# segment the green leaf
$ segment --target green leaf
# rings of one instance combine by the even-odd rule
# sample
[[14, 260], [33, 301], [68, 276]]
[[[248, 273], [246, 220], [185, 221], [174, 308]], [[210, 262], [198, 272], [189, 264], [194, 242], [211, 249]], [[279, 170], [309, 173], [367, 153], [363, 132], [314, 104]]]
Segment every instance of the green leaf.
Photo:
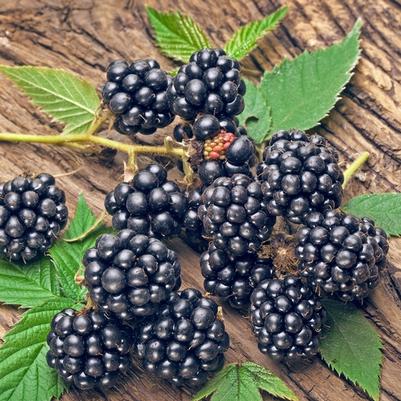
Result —
[[263, 37], [268, 32], [274, 29], [287, 13], [288, 9], [287, 7], [282, 7], [273, 13], [260, 20], [253, 21], [241, 27], [237, 30], [229, 41], [225, 44], [224, 48], [228, 55], [239, 60], [248, 55], [251, 51], [257, 47], [257, 41]]
[[382, 357], [381, 349], [382, 344], [379, 336], [365, 317], [361, 311], [351, 304], [344, 304], [338, 301], [328, 299], [323, 302], [328, 314], [327, 329], [321, 339], [320, 352], [323, 359], [328, 365], [333, 370], [361, 388], [374, 400], [378, 401], [380, 396], [380, 377]]
[[223, 401], [227, 400], [234, 401], [263, 401], [261, 391], [262, 389], [272, 396], [286, 400], [298, 400], [297, 396], [287, 386], [283, 381], [265, 368], [252, 362], [246, 362], [241, 364], [232, 364], [228, 365], [206, 384], [207, 385], [195, 395], [192, 401], [199, 401], [210, 396], [212, 401]]
[[0, 301], [8, 304], [19, 305], [25, 308], [30, 308], [39, 305], [48, 300], [56, 300], [60, 298], [60, 293], [54, 265], [48, 257], [43, 258], [29, 265], [20, 266], [4, 260], [0, 260]]
[[65, 124], [64, 133], [81, 133], [86, 132], [94, 119], [97, 111], [100, 105], [100, 100], [93, 85], [71, 72], [65, 70], [43, 67], [23, 66], [13, 67], [2, 65], [0, 71], [13, 81], [32, 101], [36, 105], [40, 107], [57, 121]]
[[206, 35], [191, 17], [182, 14], [178, 12], [170, 12], [166, 13], [160, 12], [151, 7], [146, 8], [149, 21], [154, 31], [156, 41], [162, 52], [168, 56], [179, 61], [188, 62], [191, 54], [201, 49], [211, 47], [209, 40]]
[[361, 27], [361, 22], [358, 20], [349, 34], [341, 42], [324, 49], [313, 52], [305, 52], [293, 60], [286, 60], [271, 72], [265, 72], [261, 85], [270, 106], [272, 122], [271, 131], [273, 133], [280, 130], [293, 129], [307, 130], [317, 125], [321, 119], [328, 115], [338, 99], [341, 92], [352, 76], [352, 71], [357, 63], [360, 54], [359, 39]]
[[397, 236], [401, 234], [401, 193], [377, 193], [375, 194], [366, 194], [355, 197], [348, 201], [342, 208], [345, 211], [358, 217], [367, 217], [375, 221], [375, 224], [385, 230], [388, 235]]
[[0, 401], [47, 401], [54, 397], [58, 398], [63, 391], [63, 385], [56, 372], [48, 367], [46, 360], [47, 347], [46, 338], [50, 328], [50, 322], [56, 313], [65, 308], [77, 306], [74, 300], [63, 298], [56, 301], [53, 300], [32, 309], [24, 314], [20, 322], [13, 327], [6, 335], [4, 344], [0, 349]]
[[239, 116], [240, 124], [247, 128], [248, 134], [255, 142], [257, 144], [262, 144], [267, 136], [268, 136], [271, 124], [271, 119], [270, 108], [268, 105], [266, 97], [263, 91], [251, 82], [247, 80], [245, 80], [247, 90], [244, 98], [245, 104], [244, 111]]

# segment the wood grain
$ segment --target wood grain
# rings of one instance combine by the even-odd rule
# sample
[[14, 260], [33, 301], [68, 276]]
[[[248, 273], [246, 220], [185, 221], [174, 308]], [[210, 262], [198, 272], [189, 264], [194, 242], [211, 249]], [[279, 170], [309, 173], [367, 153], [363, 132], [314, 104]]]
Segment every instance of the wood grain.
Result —
[[[245, 66], [260, 73], [265, 69], [270, 69], [286, 57], [294, 57], [305, 49], [311, 50], [328, 45], [341, 38], [349, 31], [358, 16], [364, 20], [362, 39], [363, 54], [355, 75], [335, 108], [316, 131], [326, 136], [339, 152], [344, 166], [353, 160], [360, 151], [367, 150], [372, 154], [367, 167], [359, 173], [347, 190], [347, 197], [360, 193], [401, 190], [401, 46], [401, 3], [397, 0], [289, 0], [290, 13], [280, 27], [261, 41], [258, 49], [244, 61]], [[164, 68], [173, 68], [172, 62], [162, 56], [154, 46], [145, 13], [143, 1], [129, 0], [0, 0], [0, 63], [14, 65], [28, 64], [67, 68], [85, 76], [98, 86], [102, 83], [105, 66], [115, 58], [157, 57]], [[24, 171], [62, 173], [82, 167], [76, 174], [59, 179], [67, 195], [69, 206], [73, 210], [79, 192], [83, 192], [96, 211], [101, 212], [105, 193], [115, 186], [123, 171], [120, 156], [109, 166], [95, 157], [78, 155], [69, 149], [24, 144], [19, 146], [1, 143], [0, 148], [0, 180], [8, 179]], [[322, 401], [367, 400], [366, 395], [343, 379], [336, 376], [317, 359], [310, 365], [294, 368], [276, 365], [257, 351], [247, 320], [234, 311], [225, 309], [225, 320], [233, 341], [227, 357], [229, 361], [253, 360], [271, 369], [283, 378], [302, 400]], [[388, 268], [379, 287], [365, 306], [365, 312], [381, 335], [384, 343], [384, 354], [381, 401], [401, 401], [401, 266], [400, 239], [392, 239]], [[261, 17], [283, 5], [285, 1], [263, 0], [224, 0], [217, 2], [210, 0], [150, 0], [146, 3], [162, 10], [178, 10], [193, 15], [217, 45], [222, 45], [239, 25]], [[65, 394], [63, 401], [91, 400], [132, 401], [188, 401], [191, 397], [142, 372], [138, 366], [122, 383], [118, 390], [104, 394], [97, 392], [85, 396], [75, 393]], [[18, 132], [53, 133], [60, 128], [40, 113], [2, 77], [0, 77], [0, 130]], [[171, 244], [179, 253], [183, 268], [184, 285], [202, 288], [202, 280], [197, 266], [199, 256], [176, 239]], [[18, 320], [18, 310], [8, 306], [0, 306], [0, 337]]]

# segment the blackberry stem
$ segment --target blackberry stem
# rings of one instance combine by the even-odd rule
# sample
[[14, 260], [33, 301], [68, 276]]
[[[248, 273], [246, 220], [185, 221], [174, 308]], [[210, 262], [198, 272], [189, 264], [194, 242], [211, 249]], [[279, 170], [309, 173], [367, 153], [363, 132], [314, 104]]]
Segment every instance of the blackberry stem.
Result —
[[365, 151], [360, 154], [355, 161], [351, 163], [345, 171], [344, 174], [344, 181], [342, 186], [344, 190], [350, 180], [362, 167], [367, 161], [369, 157], [369, 152]]

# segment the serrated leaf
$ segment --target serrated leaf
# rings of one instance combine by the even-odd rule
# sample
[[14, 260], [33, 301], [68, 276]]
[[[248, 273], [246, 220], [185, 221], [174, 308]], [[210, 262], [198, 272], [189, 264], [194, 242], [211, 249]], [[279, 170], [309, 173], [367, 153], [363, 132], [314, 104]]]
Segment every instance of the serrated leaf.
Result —
[[34, 308], [24, 314], [20, 322], [13, 327], [6, 335], [4, 344], [0, 349], [0, 401], [47, 401], [54, 397], [59, 397], [63, 390], [63, 386], [55, 371], [49, 368], [46, 361], [46, 354], [48, 349], [46, 338], [50, 328], [50, 323], [54, 315], [59, 311], [68, 307], [76, 307], [75, 300], [64, 298], [56, 301], [50, 301]]
[[375, 194], [366, 194], [355, 197], [348, 201], [342, 208], [345, 211], [358, 217], [367, 217], [374, 220], [375, 224], [385, 230], [388, 235], [396, 236], [401, 235], [401, 193], [377, 193]]
[[362, 23], [358, 20], [349, 34], [341, 42], [324, 49], [313, 52], [305, 52], [293, 60], [286, 60], [270, 72], [265, 72], [261, 84], [261, 88], [264, 92], [271, 110], [272, 123], [271, 128], [272, 133], [280, 130], [293, 129], [307, 130], [317, 125], [321, 119], [328, 115], [338, 99], [341, 92], [352, 76], [352, 71], [357, 63], [360, 53], [359, 40]]
[[351, 304], [344, 304], [338, 301], [328, 299], [323, 302], [328, 315], [327, 328], [322, 337], [320, 347], [320, 351], [322, 358], [328, 365], [333, 370], [338, 374], [343, 376], [348, 380], [357, 385], [369, 395], [373, 400], [378, 401], [380, 396], [380, 380], [382, 357], [381, 349], [382, 345], [380, 338], [362, 312]]
[[271, 119], [270, 108], [268, 105], [266, 97], [263, 91], [253, 83], [245, 79], [246, 87], [247, 89], [244, 97], [245, 107], [243, 112], [238, 116], [240, 124], [246, 127], [248, 136], [254, 140], [256, 144], [261, 144], [265, 139], [268, 136], [271, 124]]
[[93, 85], [71, 72], [64, 70], [45, 67], [23, 66], [13, 67], [2, 65], [0, 71], [13, 81], [33, 102], [57, 121], [65, 124], [64, 133], [83, 133], [87, 131], [95, 117], [97, 111], [100, 105], [100, 100]]
[[287, 400], [298, 400], [296, 396], [286, 385], [283, 381], [265, 368], [252, 362], [247, 362], [240, 364], [232, 364], [228, 365], [206, 384], [207, 385], [195, 395], [192, 401], [198, 401], [211, 396], [211, 401], [263, 401], [262, 396], [260, 391], [263, 390], [276, 397]]
[[41, 304], [45, 301], [52, 299], [57, 300], [60, 296], [60, 288], [59, 288], [54, 265], [48, 257], [43, 258], [29, 265], [20, 266], [4, 260], [0, 260], [0, 301], [8, 304], [19, 305], [25, 308], [30, 308]]
[[241, 27], [237, 30], [229, 41], [225, 44], [224, 48], [228, 55], [239, 60], [248, 55], [251, 51], [257, 47], [257, 41], [263, 37], [268, 32], [274, 29], [280, 21], [284, 18], [287, 13], [288, 9], [287, 7], [283, 7], [260, 20], [253, 21]]
[[211, 47], [209, 40], [198, 24], [189, 16], [183, 15], [178, 12], [160, 12], [151, 7], [146, 7], [147, 15], [154, 32], [157, 44], [162, 52], [173, 59], [187, 63], [191, 55], [198, 50]]

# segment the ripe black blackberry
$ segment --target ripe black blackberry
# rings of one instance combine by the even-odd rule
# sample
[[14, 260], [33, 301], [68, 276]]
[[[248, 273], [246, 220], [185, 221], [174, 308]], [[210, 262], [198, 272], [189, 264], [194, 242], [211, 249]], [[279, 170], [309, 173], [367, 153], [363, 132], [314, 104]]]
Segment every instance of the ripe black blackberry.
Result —
[[257, 252], [263, 242], [269, 238], [276, 218], [268, 213], [262, 199], [262, 193], [259, 182], [243, 174], [236, 174], [231, 177], [219, 177], [202, 193], [202, 204], [199, 208], [198, 212], [203, 224], [205, 233], [214, 243], [216, 247], [236, 257], [242, 256], [250, 252]]
[[125, 228], [116, 235], [105, 234], [98, 238], [95, 247], [87, 251], [83, 261], [85, 268], [85, 281], [93, 301], [103, 310], [111, 313], [124, 320], [140, 317], [149, 316], [156, 312], [160, 304], [166, 301], [172, 292], [177, 290], [181, 285], [180, 272], [180, 266], [175, 253], [157, 239], [140, 234], [136, 235], [134, 231]]
[[67, 223], [68, 215], [68, 210], [65, 204], [65, 193], [56, 185], [54, 177], [48, 174], [43, 173], [33, 178], [20, 176], [0, 185], [0, 254], [9, 260], [26, 263], [42, 255], [48, 250]]
[[145, 134], [152, 134], [158, 128], [165, 127], [173, 121], [174, 117], [170, 110], [167, 98], [167, 88], [171, 79], [164, 71], [160, 69], [160, 65], [153, 59], [146, 60], [138, 60], [131, 64], [123, 60], [114, 61], [109, 66], [107, 70], [107, 81], [103, 87], [102, 92], [103, 101], [107, 104], [110, 110], [117, 116], [115, 124], [116, 130], [123, 134], [132, 135], [138, 132]]
[[299, 269], [302, 275], [306, 277], [318, 294], [334, 295], [344, 301], [362, 300], [369, 295], [369, 290], [378, 284], [380, 271], [385, 262], [388, 244], [386, 235], [384, 231], [374, 226], [373, 222], [365, 218], [360, 219], [337, 210], [333, 211], [329, 210], [323, 213], [313, 212], [306, 219], [306, 225], [299, 230], [297, 234], [298, 243], [296, 251], [300, 261]]
[[240, 77], [240, 66], [238, 61], [226, 55], [222, 49], [203, 49], [193, 54], [190, 59], [190, 63], [180, 67], [178, 74], [174, 78], [168, 90], [168, 96], [171, 107], [174, 113], [186, 120], [194, 120], [198, 113], [204, 113], [216, 116], [224, 116], [231, 117], [241, 113], [244, 108], [243, 96], [246, 89], [244, 81]]
[[46, 340], [50, 349], [47, 354], [47, 361], [50, 367], [56, 369], [58, 373], [67, 384], [72, 385], [81, 390], [89, 390], [95, 388], [106, 388], [115, 385], [120, 374], [127, 370], [129, 363], [129, 354], [133, 341], [133, 334], [129, 328], [116, 321], [110, 319], [101, 312], [92, 309], [78, 312], [68, 308], [54, 316], [51, 325], [51, 330]]
[[322, 211], [329, 208], [333, 209], [338, 207], [341, 203], [342, 197], [342, 191], [343, 175], [338, 165], [338, 155], [334, 150], [329, 148], [325, 139], [317, 135], [307, 136], [304, 132], [293, 130], [295, 131], [280, 131], [272, 137], [270, 144], [266, 149], [263, 156], [264, 162], [258, 166], [257, 173], [259, 180], [263, 183], [262, 189], [268, 209], [272, 214], [284, 216], [294, 223], [301, 223], [306, 215], [312, 211]]
[[272, 278], [274, 270], [271, 259], [264, 259], [260, 258], [255, 254], [250, 253], [238, 258], [231, 256], [223, 250], [217, 248], [212, 242], [207, 250], [201, 256], [200, 261], [201, 271], [204, 278], [204, 287], [207, 292], [228, 301], [231, 306], [238, 309], [245, 309], [249, 304], [250, 296], [254, 288], [262, 281], [266, 279]]
[[121, 229], [128, 228], [139, 234], [151, 235], [160, 238], [179, 234], [181, 230], [181, 224], [187, 209], [187, 204], [185, 196], [174, 182], [167, 180], [167, 171], [163, 168], [155, 163], [136, 173], [132, 181], [128, 183], [124, 182], [117, 185], [115, 189], [106, 196], [105, 201], [105, 206], [107, 211], [112, 217], [112, 224], [115, 229]]
[[200, 388], [207, 380], [209, 375], [221, 369], [224, 364], [224, 353], [229, 347], [229, 337], [225, 330], [224, 323], [218, 318], [218, 308], [215, 302], [202, 296], [200, 292], [194, 289], [186, 289], [182, 292], [172, 294], [168, 302], [164, 304], [159, 313], [151, 320], [140, 327], [136, 347], [138, 355], [142, 359], [145, 369], [178, 386], [187, 386], [193, 388]]
[[293, 276], [289, 276], [283, 279], [269, 279], [261, 282], [251, 295], [251, 318], [252, 328], [257, 339], [260, 351], [279, 361], [284, 360], [296, 360], [317, 354], [319, 345], [319, 337], [326, 314], [320, 302], [309, 287], [302, 283], [301, 279]]

